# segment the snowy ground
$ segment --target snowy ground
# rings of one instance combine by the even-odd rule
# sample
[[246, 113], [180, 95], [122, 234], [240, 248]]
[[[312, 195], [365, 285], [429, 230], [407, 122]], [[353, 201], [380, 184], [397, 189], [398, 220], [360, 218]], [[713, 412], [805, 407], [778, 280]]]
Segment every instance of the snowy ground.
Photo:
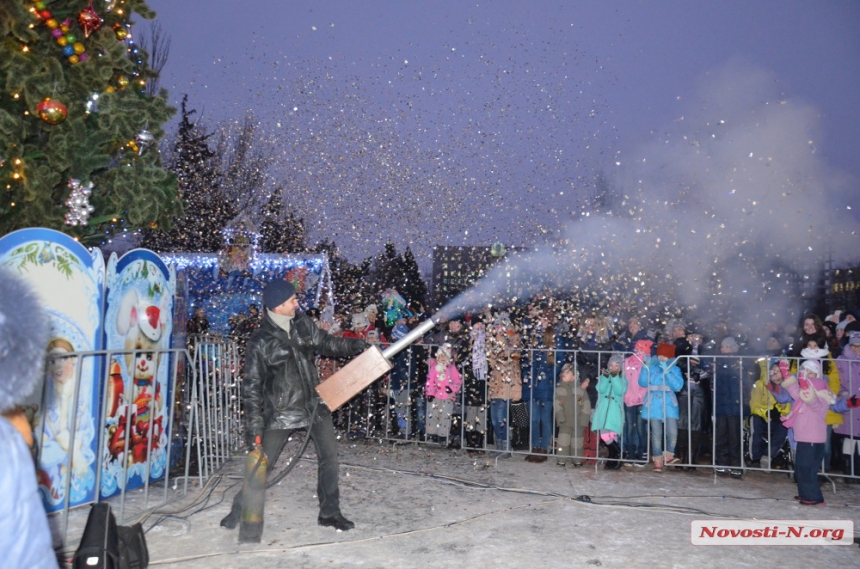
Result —
[[[345, 567], [378, 568], [518, 567], [751, 567], [860, 567], [860, 548], [853, 546], [692, 546], [689, 522], [709, 516], [754, 518], [774, 520], [851, 519], [860, 532], [860, 485], [824, 484], [826, 508], [801, 507], [793, 499], [797, 489], [785, 474], [750, 472], [741, 480], [714, 476], [711, 470], [651, 472], [650, 468], [609, 471], [594, 467], [559, 467], [552, 458], [542, 465], [525, 462], [522, 455], [499, 461], [433, 446], [371, 442], [344, 443], [341, 452], [341, 501], [344, 514], [356, 523], [356, 529], [345, 533], [317, 526], [316, 465], [311, 452], [280, 485], [268, 491], [262, 544], [238, 544], [238, 530], [229, 531], [218, 526], [240, 481], [243, 461], [238, 458], [228, 463], [202, 492], [196, 481], [186, 497], [171, 489], [169, 503], [159, 511], [178, 512], [174, 517], [154, 512], [144, 522], [151, 566], [186, 569], [239, 568], [243, 569]], [[86, 520], [86, 507], [71, 514], [68, 545], [73, 548]], [[125, 499], [125, 524], [142, 514], [142, 494], [136, 491]]]

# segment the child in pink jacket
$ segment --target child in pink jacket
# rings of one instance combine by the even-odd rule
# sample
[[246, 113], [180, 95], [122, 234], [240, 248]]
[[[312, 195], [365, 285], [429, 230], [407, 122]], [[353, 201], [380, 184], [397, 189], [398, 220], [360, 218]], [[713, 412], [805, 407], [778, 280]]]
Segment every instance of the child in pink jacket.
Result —
[[835, 396], [828, 388], [827, 382], [821, 378], [821, 365], [819, 360], [809, 359], [802, 363], [796, 376], [789, 376], [782, 385], [794, 399], [790, 414], [782, 419], [785, 426], [793, 429], [796, 445], [795, 475], [799, 492], [796, 498], [802, 505], [824, 506], [824, 499], [816, 476], [822, 463], [827, 435], [826, 415], [829, 407], [835, 400]]
[[641, 409], [647, 392], [647, 388], [640, 386], [638, 380], [644, 362], [648, 361], [651, 356], [652, 341], [643, 339], [636, 342], [634, 346], [634, 354], [624, 360], [624, 374], [627, 381], [627, 390], [623, 398], [625, 417], [624, 431], [622, 441], [623, 458], [634, 462], [624, 462], [625, 466], [635, 465], [642, 466], [648, 463], [647, 448], [648, 444], [647, 421], [641, 417]]
[[426, 384], [426, 393], [427, 401], [425, 434], [429, 436], [435, 436], [439, 438], [449, 438], [451, 422], [455, 402], [462, 386], [462, 378], [453, 360], [452, 353], [452, 346], [446, 342], [438, 349], [435, 359], [430, 359], [428, 363], [428, 376]]

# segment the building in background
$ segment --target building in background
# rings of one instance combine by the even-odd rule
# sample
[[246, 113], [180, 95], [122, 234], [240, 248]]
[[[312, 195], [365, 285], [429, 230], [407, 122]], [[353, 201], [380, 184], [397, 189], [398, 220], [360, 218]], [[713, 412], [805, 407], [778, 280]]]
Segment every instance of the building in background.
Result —
[[852, 310], [860, 308], [860, 267], [836, 269], [830, 272], [827, 305], [830, 312], [837, 310]]
[[460, 293], [470, 288], [496, 265], [512, 253], [525, 252], [527, 248], [517, 247], [507, 247], [500, 243], [496, 243], [491, 246], [435, 246], [433, 252], [433, 258], [431, 284], [431, 296], [434, 308], [438, 309]]

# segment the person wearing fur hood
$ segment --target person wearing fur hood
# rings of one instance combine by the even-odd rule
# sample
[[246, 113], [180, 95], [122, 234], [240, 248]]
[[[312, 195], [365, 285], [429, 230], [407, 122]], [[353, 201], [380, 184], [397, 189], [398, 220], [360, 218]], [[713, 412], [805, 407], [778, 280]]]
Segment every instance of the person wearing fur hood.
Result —
[[367, 313], [365, 311], [356, 313], [351, 316], [350, 329], [343, 332], [342, 337], [349, 338], [353, 338], [366, 339], [368, 332], [375, 329], [369, 318]]
[[425, 433], [429, 436], [436, 436], [440, 438], [448, 438], [450, 434], [451, 423], [454, 413], [455, 404], [462, 385], [462, 378], [455, 363], [451, 344], [445, 343], [438, 349], [434, 359], [430, 359], [428, 363], [428, 377], [426, 383], [427, 409]]
[[[821, 363], [821, 377], [828, 385], [828, 389], [834, 393], [839, 393], [841, 389], [841, 382], [839, 369], [828, 348], [825, 337], [821, 335], [808, 338], [807, 343], [799, 352], [801, 360], [792, 360], [791, 373], [798, 371], [797, 364], [803, 360], [814, 359]], [[829, 408], [825, 418], [827, 426], [827, 435], [824, 454], [825, 468], [830, 468], [832, 451], [831, 442], [833, 429], [843, 423], [843, 416]]]
[[42, 375], [49, 330], [47, 317], [39, 301], [26, 284], [8, 269], [0, 269], [0, 349], [0, 451], [0, 495], [4, 496], [0, 504], [0, 549], [3, 553], [4, 566], [53, 569], [58, 567], [47, 518], [37, 487], [36, 470], [28, 440], [32, 442], [30, 427], [19, 406], [33, 391]]

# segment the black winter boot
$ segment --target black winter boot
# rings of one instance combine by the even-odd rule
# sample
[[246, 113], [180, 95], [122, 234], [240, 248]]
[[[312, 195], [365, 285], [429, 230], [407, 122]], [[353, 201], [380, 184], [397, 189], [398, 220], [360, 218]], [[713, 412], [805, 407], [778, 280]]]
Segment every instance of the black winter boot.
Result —
[[621, 451], [617, 441], [613, 441], [611, 444], [607, 445], [608, 453], [608, 459], [605, 465], [605, 469], [610, 470], [616, 470], [621, 468], [622, 464], [620, 460], [621, 455]]
[[228, 529], [235, 529], [240, 523], [242, 515], [242, 508], [241, 489], [240, 492], [235, 496], [232, 504], [230, 513], [221, 520], [220, 525]]

